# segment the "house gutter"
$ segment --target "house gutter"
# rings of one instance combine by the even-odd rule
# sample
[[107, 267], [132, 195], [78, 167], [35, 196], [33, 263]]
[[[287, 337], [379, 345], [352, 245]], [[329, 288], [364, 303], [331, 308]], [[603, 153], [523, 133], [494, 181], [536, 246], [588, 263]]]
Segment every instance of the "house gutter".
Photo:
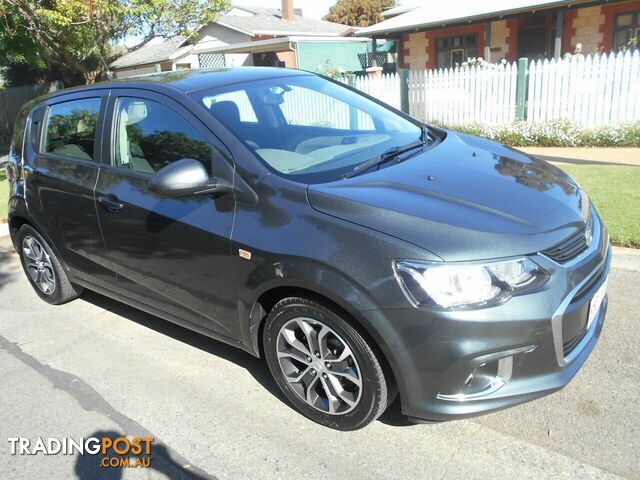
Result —
[[[373, 29], [375, 25], [353, 33], [357, 37], [365, 36], [386, 37], [396, 34], [393, 38], [398, 38], [400, 34], [419, 32], [462, 26], [517, 17], [523, 13], [536, 13], [542, 11], [562, 11], [570, 9], [577, 6], [582, 7], [601, 5], [604, 3], [619, 3], [617, 2], [605, 2], [594, 0], [578, 0], [571, 2], [557, 2], [541, 5], [536, 8], [523, 8], [493, 12], [467, 17], [461, 17], [449, 20], [385, 28], [377, 30]], [[410, 12], [401, 15], [410, 14]]]

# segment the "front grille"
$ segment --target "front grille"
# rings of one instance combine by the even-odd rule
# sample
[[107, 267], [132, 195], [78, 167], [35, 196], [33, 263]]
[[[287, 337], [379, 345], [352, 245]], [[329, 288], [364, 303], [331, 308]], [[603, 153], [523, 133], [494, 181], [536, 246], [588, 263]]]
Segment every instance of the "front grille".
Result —
[[558, 244], [542, 252], [546, 256], [559, 263], [564, 263], [574, 258], [589, 248], [585, 235], [587, 228], [593, 236], [593, 215], [590, 215], [585, 227], [579, 230]]

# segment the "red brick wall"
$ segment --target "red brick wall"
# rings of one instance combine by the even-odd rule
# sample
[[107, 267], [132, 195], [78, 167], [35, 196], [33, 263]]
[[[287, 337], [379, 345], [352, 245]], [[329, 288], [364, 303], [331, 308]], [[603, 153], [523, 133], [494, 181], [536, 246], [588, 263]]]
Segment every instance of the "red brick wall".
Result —
[[640, 0], [636, 0], [628, 2], [620, 3], [602, 6], [602, 12], [605, 17], [604, 23], [600, 25], [600, 31], [603, 35], [602, 40], [601, 47], [604, 51], [608, 51], [612, 49], [613, 37], [613, 33], [616, 15], [626, 12], [640, 10]]

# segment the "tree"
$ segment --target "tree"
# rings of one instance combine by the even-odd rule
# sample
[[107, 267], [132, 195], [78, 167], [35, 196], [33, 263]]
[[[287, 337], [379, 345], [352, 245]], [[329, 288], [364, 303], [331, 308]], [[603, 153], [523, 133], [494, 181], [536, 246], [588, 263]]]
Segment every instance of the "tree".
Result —
[[6, 67], [18, 62], [48, 72], [60, 71], [66, 84], [91, 83], [103, 76], [114, 57], [112, 45], [126, 38], [138, 37], [140, 41], [136, 48], [157, 36], [166, 37], [177, 35], [192, 36], [199, 27], [214, 20], [221, 11], [229, 7], [228, 0], [3, 0], [0, 4], [0, 45], [0, 65]]
[[383, 21], [381, 14], [382, 10], [395, 6], [395, 0], [338, 0], [336, 4], [330, 8], [329, 12], [324, 18], [325, 20], [346, 25], [357, 27], [366, 27]]
[[[35, 43], [23, 27], [19, 16], [13, 12], [8, 12], [0, 20], [0, 72], [8, 85], [32, 84], [44, 79], [43, 78], [46, 66], [39, 57]], [[58, 72], [51, 72], [54, 76]]]

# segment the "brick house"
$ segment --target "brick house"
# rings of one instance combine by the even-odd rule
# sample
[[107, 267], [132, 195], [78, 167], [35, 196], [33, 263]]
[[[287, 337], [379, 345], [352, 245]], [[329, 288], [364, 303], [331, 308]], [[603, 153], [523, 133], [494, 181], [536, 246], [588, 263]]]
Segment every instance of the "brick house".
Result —
[[476, 0], [451, 0], [440, 5], [432, 4], [413, 8], [399, 14], [387, 15], [384, 21], [359, 31], [355, 35], [364, 35], [376, 38], [395, 39], [400, 42], [398, 66], [407, 69], [440, 68], [452, 67], [464, 61], [469, 57], [481, 57], [491, 62], [496, 62], [505, 59], [511, 62], [523, 56], [534, 59], [559, 57], [579, 50], [584, 54], [613, 51], [625, 48], [640, 47], [640, 0], [612, 1], [575, 0], [567, 1], [505, 0], [480, 1]]

